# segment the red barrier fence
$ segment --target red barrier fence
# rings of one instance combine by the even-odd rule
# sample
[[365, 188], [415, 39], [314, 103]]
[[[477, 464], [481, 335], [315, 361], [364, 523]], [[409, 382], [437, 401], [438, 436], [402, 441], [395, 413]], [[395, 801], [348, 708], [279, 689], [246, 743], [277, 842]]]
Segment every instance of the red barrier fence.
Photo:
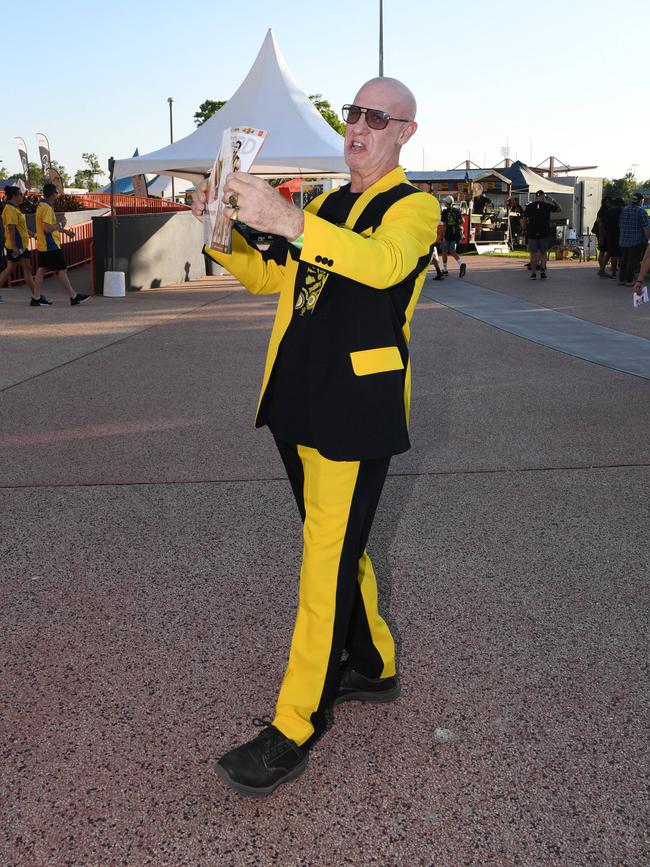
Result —
[[[173, 212], [189, 210], [189, 207], [183, 204], [156, 198], [140, 197], [123, 194], [114, 194], [115, 215], [169, 212]], [[110, 193], [91, 193], [87, 195], [76, 196], [87, 208], [110, 207], [111, 201]]]
[[[61, 234], [61, 247], [67, 267], [73, 267], [90, 261], [92, 257], [92, 248], [93, 232], [92, 221], [70, 226], [76, 234], [73, 239]], [[33, 274], [37, 269], [37, 253], [34, 239], [30, 239], [30, 263]], [[8, 281], [9, 286], [24, 282], [22, 269], [14, 271], [14, 277]], [[20, 278], [17, 274], [21, 273]]]

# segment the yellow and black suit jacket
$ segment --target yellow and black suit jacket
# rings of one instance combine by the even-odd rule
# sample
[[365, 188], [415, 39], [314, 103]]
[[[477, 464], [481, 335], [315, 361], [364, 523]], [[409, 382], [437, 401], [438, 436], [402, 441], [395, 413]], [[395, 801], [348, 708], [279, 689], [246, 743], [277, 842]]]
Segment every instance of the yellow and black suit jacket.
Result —
[[422, 287], [435, 242], [440, 213], [438, 200], [408, 184], [402, 168], [395, 168], [358, 197], [341, 227], [327, 218], [339, 191], [335, 190], [313, 199], [305, 208], [304, 243], [300, 250], [281, 238], [263, 253], [250, 244], [241, 232], [233, 231], [233, 252], [227, 255], [206, 247], [204, 252], [231, 272], [252, 294], [280, 294], [269, 345], [256, 420], [257, 427], [265, 424], [269, 385], [282, 340], [294, 315], [312, 315], [309, 358], [295, 360], [309, 365], [309, 418], [315, 446], [322, 455], [333, 460], [359, 460], [396, 454], [409, 449], [408, 426], [410, 402], [409, 324]]

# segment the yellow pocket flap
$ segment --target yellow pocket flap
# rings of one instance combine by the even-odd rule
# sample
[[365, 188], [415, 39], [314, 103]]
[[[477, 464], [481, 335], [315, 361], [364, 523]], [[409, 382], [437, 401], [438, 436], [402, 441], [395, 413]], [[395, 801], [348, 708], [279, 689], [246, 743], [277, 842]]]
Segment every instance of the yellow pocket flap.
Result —
[[367, 350], [351, 352], [350, 355], [354, 372], [358, 376], [390, 371], [402, 370], [404, 366], [397, 346], [388, 346]]

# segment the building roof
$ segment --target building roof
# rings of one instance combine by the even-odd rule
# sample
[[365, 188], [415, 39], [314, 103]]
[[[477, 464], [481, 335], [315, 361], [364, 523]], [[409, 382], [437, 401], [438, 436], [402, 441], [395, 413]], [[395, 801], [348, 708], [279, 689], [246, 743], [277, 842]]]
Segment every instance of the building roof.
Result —
[[412, 171], [405, 173], [409, 181], [416, 182], [464, 181], [468, 176], [470, 181], [475, 181], [489, 177], [496, 177], [508, 185], [511, 181], [499, 171], [495, 169], [483, 169], [457, 170], [440, 170]]

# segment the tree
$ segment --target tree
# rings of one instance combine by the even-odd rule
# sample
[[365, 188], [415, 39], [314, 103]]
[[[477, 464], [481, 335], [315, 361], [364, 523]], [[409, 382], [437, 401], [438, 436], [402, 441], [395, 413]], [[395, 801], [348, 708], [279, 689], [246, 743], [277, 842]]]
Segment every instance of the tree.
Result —
[[91, 191], [98, 189], [100, 185], [95, 179], [95, 176], [104, 174], [100, 167], [97, 155], [93, 153], [82, 153], [82, 159], [87, 163], [87, 168], [77, 170], [73, 182], [75, 187], [82, 187]]
[[70, 176], [65, 167], [60, 164], [56, 160], [52, 160], [51, 165], [53, 169], [57, 170], [61, 178], [63, 186], [66, 187], [70, 186]]
[[[320, 94], [314, 94], [309, 96], [309, 98], [316, 108], [333, 129], [340, 134], [343, 135], [345, 131], [345, 125], [332, 108], [330, 103]], [[206, 100], [200, 105], [199, 109], [194, 115], [194, 120], [197, 126], [200, 126], [226, 104], [226, 101], [222, 101]]]
[[199, 110], [194, 115], [194, 122], [196, 123], [197, 127], [200, 126], [226, 104], [226, 101], [222, 101], [206, 100], [199, 106]]
[[623, 178], [615, 179], [604, 179], [603, 184], [603, 196], [616, 197], [620, 197], [627, 201], [631, 196], [634, 190], [639, 187], [633, 172], [627, 172]]
[[320, 94], [313, 94], [308, 97], [318, 111], [333, 129], [341, 135], [345, 134], [345, 124], [338, 116], [336, 112], [332, 108], [330, 103]]
[[7, 171], [4, 167], [0, 167], [0, 180], [4, 180], [8, 178], [9, 176]]
[[[44, 181], [41, 166], [32, 162], [28, 162], [29, 176], [29, 185], [30, 189], [42, 189]], [[27, 184], [27, 179], [22, 172], [14, 175], [14, 177], [22, 179]]]

